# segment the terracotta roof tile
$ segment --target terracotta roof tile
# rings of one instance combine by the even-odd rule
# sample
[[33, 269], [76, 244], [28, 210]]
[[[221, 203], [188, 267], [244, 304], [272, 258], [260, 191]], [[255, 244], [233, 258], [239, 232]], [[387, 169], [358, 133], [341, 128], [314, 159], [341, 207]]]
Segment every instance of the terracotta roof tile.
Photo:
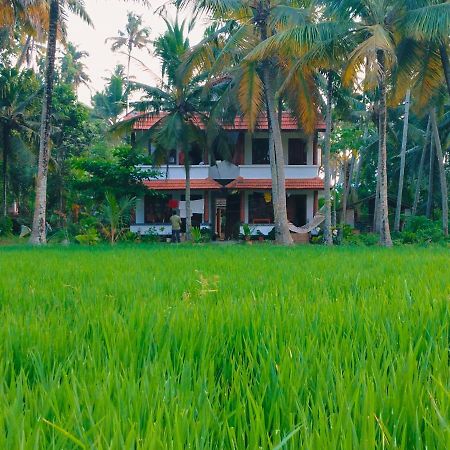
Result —
[[[162, 180], [152, 180], [144, 181], [145, 187], [146, 185], [149, 189], [160, 190], [185, 190], [186, 186], [186, 181], [183, 179], [164, 179]], [[220, 189], [223, 187], [211, 178], [205, 179], [199, 179], [191, 180], [191, 189], [196, 190], [201, 190], [205, 189], [212, 190]]]
[[[141, 118], [137, 119], [133, 127], [134, 130], [138, 131], [147, 130], [153, 126], [167, 114], [162, 112], [157, 115], [141, 114]], [[297, 119], [287, 112], [282, 113], [281, 129], [285, 131], [295, 131], [300, 129], [298, 123]], [[241, 117], [237, 117], [234, 122], [234, 124], [224, 124], [223, 128], [227, 130], [242, 131], [248, 130], [248, 121]], [[268, 130], [268, 121], [266, 115], [261, 115], [257, 121], [256, 130]], [[205, 129], [204, 123], [198, 118], [194, 117], [193, 122], [201, 129]], [[316, 126], [316, 131], [325, 131], [325, 124], [323, 121], [319, 121]], [[131, 113], [124, 119], [129, 119], [135, 117], [139, 117], [139, 114]]]
[[[239, 177], [227, 185], [226, 184], [226, 188], [233, 189], [242, 189], [246, 190], [257, 189], [272, 189], [272, 179], [246, 179]], [[324, 189], [324, 184], [322, 179], [318, 177], [314, 178], [304, 179], [286, 179], [286, 189], [313, 190], [320, 190]]]

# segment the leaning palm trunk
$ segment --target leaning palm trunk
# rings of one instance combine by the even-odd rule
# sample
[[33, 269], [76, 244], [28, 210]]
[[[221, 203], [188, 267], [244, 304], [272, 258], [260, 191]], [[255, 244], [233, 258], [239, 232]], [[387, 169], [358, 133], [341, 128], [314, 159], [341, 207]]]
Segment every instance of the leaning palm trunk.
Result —
[[347, 202], [348, 204], [348, 199], [350, 199], [350, 195], [353, 189], [352, 188], [352, 181], [354, 176], [356, 155], [352, 152], [351, 157], [348, 176], [348, 181], [346, 187]]
[[54, 73], [56, 46], [58, 19], [59, 21], [59, 0], [51, 0], [48, 40], [47, 47], [47, 63], [45, 79], [45, 88], [43, 102], [41, 119], [40, 140], [38, 167], [38, 171], [36, 183], [35, 207], [34, 211], [33, 228], [30, 242], [34, 244], [46, 244], [46, 204], [48, 167], [50, 155], [50, 128], [54, 78]]
[[417, 213], [417, 209], [420, 195], [420, 190], [425, 159], [427, 148], [430, 143], [431, 133], [431, 119], [429, 116], [426, 132], [424, 145], [423, 147], [420, 161], [419, 166], [417, 179], [414, 199], [412, 211], [412, 214], [414, 217]]
[[380, 69], [380, 77], [379, 81], [380, 99], [379, 133], [379, 154], [380, 162], [379, 160], [380, 174], [379, 172], [380, 182], [380, 244], [387, 247], [393, 246], [390, 233], [389, 220], [388, 200], [387, 191], [388, 187], [387, 170], [387, 146], [386, 142], [387, 130], [387, 117], [386, 94], [385, 56], [383, 51], [379, 50], [377, 53], [377, 57]]
[[32, 40], [32, 36], [28, 35], [25, 43], [23, 47], [20, 55], [16, 63], [15, 67], [19, 70], [27, 59], [27, 56], [29, 52], [31, 46]]
[[332, 224], [331, 205], [332, 207], [331, 196], [331, 177], [330, 158], [331, 138], [332, 116], [332, 80], [331, 73], [328, 73], [327, 86], [327, 101], [326, 122], [326, 126], [324, 146], [323, 156], [324, 172], [324, 207], [325, 205], [324, 242], [325, 245], [333, 245], [332, 231], [331, 230]]
[[380, 231], [380, 155], [380, 149], [378, 152], [378, 162], [377, 171], [376, 188], [375, 195], [374, 210], [373, 225], [373, 229], [375, 233], [379, 233]]
[[2, 192], [3, 208], [3, 217], [7, 217], [7, 188], [8, 182], [7, 169], [9, 150], [9, 130], [6, 125], [3, 130], [3, 150], [2, 173], [2, 180], [3, 184], [2, 188], [3, 188]]
[[273, 186], [276, 185], [276, 202], [273, 198], [274, 215], [276, 235], [276, 242], [283, 245], [290, 245], [294, 243], [290, 234], [287, 216], [286, 198], [285, 177], [284, 157], [280, 126], [278, 121], [275, 103], [275, 95], [272, 83], [272, 77], [266, 61], [263, 69], [264, 87], [268, 116], [269, 134], [272, 134], [274, 151], [273, 149], [272, 157], [270, 161], [272, 174], [276, 173], [277, 179], [272, 181]]
[[186, 179], [185, 198], [186, 220], [186, 241], [190, 241], [191, 239], [192, 218], [191, 215], [191, 187], [190, 168], [189, 153], [185, 150], [185, 165]]
[[344, 237], [343, 236], [343, 229], [346, 224], [347, 207], [348, 193], [349, 175], [348, 164], [348, 160], [345, 156], [343, 167], [343, 178], [342, 201], [341, 207], [340, 226], [340, 238]]
[[448, 226], [448, 191], [445, 168], [444, 164], [444, 160], [439, 132], [437, 124], [436, 113], [434, 107], [431, 111], [431, 119], [437, 158], [440, 178], [442, 206], [443, 232], [446, 237], [449, 233]]
[[403, 132], [401, 150], [400, 154], [401, 158], [399, 180], [397, 199], [395, 215], [394, 226], [394, 231], [400, 231], [400, 221], [404, 178], [406, 151], [408, 132], [409, 119], [410, 101], [411, 92], [408, 88], [406, 95], [405, 104], [405, 111]]
[[429, 158], [429, 164], [428, 187], [428, 193], [426, 211], [426, 218], [432, 218], [433, 208], [434, 183], [434, 170], [435, 162], [434, 155], [435, 137], [433, 132], [431, 135], [430, 153]]
[[129, 102], [129, 97], [130, 77], [130, 71], [131, 59], [131, 55], [132, 49], [130, 43], [128, 50], [127, 69], [127, 73], [126, 92], [126, 114], [128, 114], [129, 110], [130, 103]]
[[[277, 204], [278, 200], [278, 176], [275, 164], [271, 164], [271, 168], [272, 188], [272, 205], [273, 205]], [[269, 160], [271, 161], [275, 161], [276, 160], [275, 155], [275, 148], [274, 144], [273, 133], [269, 133]]]

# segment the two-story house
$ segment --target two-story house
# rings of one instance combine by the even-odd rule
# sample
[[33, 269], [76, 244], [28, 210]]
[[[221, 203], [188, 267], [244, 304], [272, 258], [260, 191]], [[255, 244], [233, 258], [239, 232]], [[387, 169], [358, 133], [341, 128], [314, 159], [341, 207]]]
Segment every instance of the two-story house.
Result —
[[[254, 234], [267, 234], [274, 228], [269, 157], [268, 125], [267, 118], [263, 116], [258, 121], [255, 131], [250, 134], [246, 120], [237, 118], [233, 125], [224, 126], [234, 147], [234, 152], [231, 161], [214, 160], [207, 152], [195, 149], [190, 153], [191, 161], [191, 182], [192, 220], [193, 226], [208, 227], [219, 238], [226, 239], [238, 237], [243, 223], [248, 223]], [[285, 111], [282, 116], [281, 125], [285, 162], [285, 168], [288, 220], [296, 226], [302, 226], [311, 221], [318, 207], [319, 192], [323, 189], [323, 180], [319, 177], [320, 153], [318, 146], [318, 133], [325, 131], [325, 124], [319, 123], [313, 136], [307, 136], [300, 130], [297, 120]], [[185, 174], [183, 155], [172, 151], [168, 163], [160, 166], [160, 177], [146, 182], [147, 187], [163, 195], [149, 195], [138, 199], [135, 217], [131, 230], [143, 234], [151, 229], [155, 234], [168, 235], [171, 231], [169, 220], [172, 209], [177, 208], [185, 219]], [[159, 118], [147, 116], [137, 120], [134, 126], [134, 132], [139, 133], [152, 127]]]

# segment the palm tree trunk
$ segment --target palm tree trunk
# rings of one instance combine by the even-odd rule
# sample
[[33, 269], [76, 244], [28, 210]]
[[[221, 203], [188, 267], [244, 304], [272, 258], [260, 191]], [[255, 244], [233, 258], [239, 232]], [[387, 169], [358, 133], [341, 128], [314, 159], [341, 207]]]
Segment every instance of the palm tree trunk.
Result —
[[448, 191], [445, 168], [444, 164], [444, 160], [439, 132], [437, 124], [436, 114], [436, 110], [433, 108], [431, 111], [431, 119], [432, 125], [437, 158], [440, 178], [441, 191], [443, 228], [443, 232], [446, 237], [449, 233], [448, 226]]
[[429, 117], [426, 131], [425, 140], [423, 148], [419, 165], [416, 187], [412, 212], [413, 217], [417, 214], [417, 210], [420, 193], [420, 189], [426, 153], [431, 137], [431, 117]]
[[277, 179], [272, 181], [272, 186], [277, 185], [276, 192], [277, 200], [273, 202], [276, 236], [276, 242], [283, 245], [292, 245], [293, 241], [290, 234], [287, 216], [286, 198], [285, 177], [284, 156], [280, 126], [278, 121], [275, 103], [275, 92], [272, 82], [272, 75], [267, 62], [265, 62], [263, 69], [264, 89], [268, 114], [269, 135], [272, 134], [273, 138], [273, 157], [270, 161], [272, 173], [276, 173]]
[[[278, 200], [278, 176], [277, 171], [275, 165], [271, 164], [271, 168], [272, 188], [272, 205], [273, 205], [277, 204]], [[275, 148], [273, 136], [273, 133], [269, 133], [269, 161], [274, 161], [276, 160], [275, 153]]]
[[393, 246], [391, 238], [389, 223], [388, 196], [387, 193], [388, 188], [387, 169], [387, 146], [386, 142], [387, 132], [387, 116], [386, 93], [386, 85], [385, 58], [384, 51], [378, 49], [377, 53], [377, 57], [380, 69], [379, 83], [380, 97], [379, 137], [380, 179], [380, 244], [387, 247]]
[[374, 207], [373, 228], [374, 233], [380, 233], [380, 155], [380, 151], [378, 151], [378, 161], [377, 172], [376, 187]]
[[50, 148], [51, 115], [54, 79], [55, 57], [56, 51], [57, 29], [59, 18], [59, 0], [51, 0], [50, 7], [49, 27], [47, 49], [47, 63], [45, 79], [45, 86], [41, 119], [40, 142], [37, 181], [36, 179], [36, 193], [33, 226], [30, 242], [34, 244], [46, 244], [46, 207], [48, 167], [50, 155]]
[[406, 152], [408, 132], [409, 120], [410, 100], [411, 92], [408, 88], [406, 95], [405, 102], [405, 111], [403, 132], [401, 150], [400, 155], [401, 159], [400, 164], [400, 169], [398, 190], [395, 216], [394, 225], [394, 231], [398, 232], [400, 229], [400, 222], [401, 212], [402, 198], [404, 179]]
[[186, 181], [185, 196], [186, 218], [186, 241], [190, 241], [191, 239], [192, 218], [191, 215], [191, 186], [190, 169], [189, 152], [185, 149], [185, 163]]
[[8, 182], [7, 171], [8, 157], [10, 148], [9, 134], [10, 132], [8, 126], [4, 126], [3, 131], [3, 150], [2, 173], [2, 178], [3, 184], [2, 188], [3, 212], [3, 217], [7, 217], [7, 186]]
[[448, 91], [449, 95], [450, 93], [450, 65], [448, 56], [446, 46], [445, 44], [441, 44], [439, 48], [441, 60], [443, 67], [446, 82]]
[[32, 36], [28, 35], [25, 43], [23, 47], [20, 55], [16, 63], [15, 68], [19, 70], [22, 66], [27, 58], [27, 55], [31, 45], [32, 40]]
[[355, 166], [355, 162], [356, 156], [355, 156], [352, 151], [350, 163], [348, 176], [347, 191], [346, 190], [347, 199], [349, 199], [352, 191], [352, 181], [354, 176]]
[[332, 205], [331, 198], [331, 176], [330, 159], [331, 139], [332, 117], [332, 75], [329, 71], [327, 79], [327, 89], [326, 122], [326, 126], [323, 155], [324, 175], [324, 211], [325, 215], [324, 232], [324, 244], [329, 246], [333, 245], [332, 230], [331, 231], [332, 221], [331, 209]]
[[427, 204], [426, 211], [426, 217], [430, 219], [432, 217], [433, 207], [434, 182], [434, 153], [435, 137], [433, 132], [431, 135], [430, 152], [429, 165], [428, 188]]
[[128, 52], [127, 71], [127, 75], [126, 94], [126, 114], [128, 114], [129, 110], [129, 92], [130, 78], [129, 80], [130, 75], [130, 71], [131, 55], [132, 50], [130, 47]]
[[348, 169], [348, 158], [345, 156], [343, 166], [343, 179], [342, 200], [341, 205], [340, 228], [340, 238], [343, 239], [343, 228], [346, 223], [347, 202], [349, 177], [348, 174], [349, 170]]

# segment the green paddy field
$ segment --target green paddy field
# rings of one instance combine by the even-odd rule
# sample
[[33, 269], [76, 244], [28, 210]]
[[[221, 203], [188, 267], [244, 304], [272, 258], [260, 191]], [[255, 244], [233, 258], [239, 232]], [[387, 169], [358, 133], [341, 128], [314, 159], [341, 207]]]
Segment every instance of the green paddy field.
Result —
[[268, 245], [197, 246], [142, 245], [111, 248], [0, 248], [0, 449], [252, 449], [447, 449], [450, 442], [450, 380], [449, 357], [450, 299], [450, 250], [443, 248], [401, 248], [391, 249], [296, 247], [289, 250]]

